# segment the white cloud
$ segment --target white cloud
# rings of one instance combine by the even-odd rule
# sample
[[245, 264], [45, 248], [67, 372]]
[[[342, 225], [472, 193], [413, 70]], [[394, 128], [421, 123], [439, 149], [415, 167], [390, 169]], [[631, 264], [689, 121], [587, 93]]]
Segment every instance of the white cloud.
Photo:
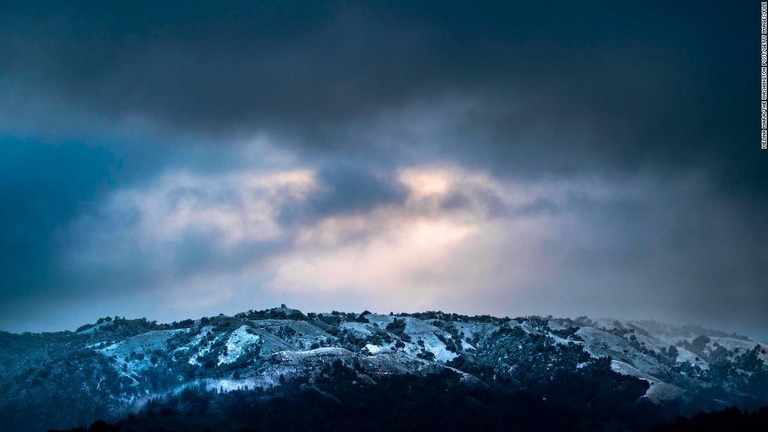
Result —
[[[144, 292], [159, 294], [139, 301], [167, 304], [166, 309], [207, 313], [220, 310], [233, 311], [255, 307], [265, 299], [292, 298], [298, 307], [317, 309], [318, 302], [340, 309], [414, 310], [439, 308], [461, 312], [508, 314], [515, 304], [521, 313], [560, 302], [554, 296], [568, 294], [559, 289], [575, 271], [581, 277], [573, 285], [593, 281], [573, 264], [581, 243], [596, 248], [590, 239], [599, 229], [571, 204], [572, 199], [599, 204], [635, 196], [647, 188], [641, 185], [614, 185], [583, 179], [579, 181], [517, 183], [453, 166], [413, 166], [396, 171], [393, 178], [407, 188], [406, 200], [385, 202], [371, 208], [305, 220], [303, 225], [281, 225], [280, 214], [283, 205], [300, 206], [323, 188], [312, 169], [242, 172], [220, 175], [179, 172], [166, 175], [146, 187], [117, 191], [99, 215], [78, 222], [81, 241], [67, 256], [72, 267], [126, 270], [126, 263], [139, 262], [137, 270], [143, 274]], [[565, 211], [535, 211], [541, 201]], [[188, 238], [202, 234], [201, 241], [189, 243]]]
[[216, 247], [225, 247], [244, 242], [257, 242], [271, 240], [282, 235], [282, 230], [276, 220], [279, 207], [287, 202], [305, 199], [317, 185], [312, 171], [304, 169], [269, 173], [244, 173], [215, 176], [196, 175], [186, 172], [182, 172], [165, 175], [149, 188], [118, 191], [109, 204], [108, 212], [116, 214], [135, 213], [139, 216], [137, 223], [133, 228], [134, 234], [156, 246], [169, 246], [189, 232], [212, 232], [217, 238]]
[[[506, 208], [515, 209], [548, 198], [562, 203], [571, 187], [560, 185], [524, 185], [505, 184], [483, 173], [466, 171], [455, 167], [412, 167], [399, 171], [398, 180], [409, 189], [408, 199], [403, 206], [387, 205], [366, 213], [326, 218], [311, 226], [303, 227], [297, 236], [295, 246], [275, 261], [276, 273], [268, 287], [273, 290], [287, 292], [303, 292], [313, 296], [320, 292], [359, 292], [384, 308], [409, 309], [456, 303], [470, 295], [482, 295], [485, 291], [527, 286], [547, 273], [547, 265], [536, 248], [558, 231], [551, 216], [542, 214], [532, 216], [494, 215], [484, 204], [484, 198], [491, 194]], [[458, 193], [466, 197], [466, 205], [454, 207], [444, 205]]]

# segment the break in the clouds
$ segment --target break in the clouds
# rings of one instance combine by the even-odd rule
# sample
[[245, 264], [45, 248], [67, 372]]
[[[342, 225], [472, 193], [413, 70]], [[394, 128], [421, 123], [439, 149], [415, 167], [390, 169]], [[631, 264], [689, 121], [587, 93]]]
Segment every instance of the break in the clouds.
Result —
[[767, 328], [768, 163], [758, 144], [758, 2], [590, 3], [493, 2], [422, 4], [410, 2], [189, 2], [179, 5], [138, 2], [65, 3], [41, 1], [2, 5], [0, 18], [0, 142], [0, 327], [14, 331], [68, 328], [103, 315], [145, 316], [166, 320], [288, 303], [306, 310], [444, 310], [502, 315], [600, 315], [700, 323], [764, 335]]

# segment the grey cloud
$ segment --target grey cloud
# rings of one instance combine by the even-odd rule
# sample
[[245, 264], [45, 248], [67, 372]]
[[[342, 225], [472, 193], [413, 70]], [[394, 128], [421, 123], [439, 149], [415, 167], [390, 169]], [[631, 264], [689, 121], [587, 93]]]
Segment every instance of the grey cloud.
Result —
[[0, 57], [9, 66], [3, 74], [12, 87], [22, 87], [29, 94], [90, 110], [106, 118], [143, 117], [182, 134], [194, 133], [215, 138], [246, 135], [265, 129], [295, 138], [299, 151], [312, 157], [348, 158], [351, 152], [374, 166], [382, 159], [398, 159], [391, 146], [369, 146], [370, 139], [359, 131], [350, 135], [348, 129], [387, 110], [396, 111], [420, 100], [439, 100], [447, 95], [473, 94], [493, 110], [479, 108], [464, 119], [454, 139], [438, 142], [412, 141], [422, 159], [440, 157], [495, 170], [496, 174], [515, 173], [567, 175], [572, 172], [596, 170], [618, 172], [707, 168], [724, 189], [768, 199], [768, 189], [759, 180], [768, 167], [755, 146], [757, 119], [753, 113], [757, 72], [751, 62], [749, 25], [753, 11], [747, 3], [698, 2], [650, 5], [642, 2], [601, 2], [589, 5], [483, 2], [476, 4], [443, 1], [439, 6], [396, 2], [384, 5], [338, 2], [264, 2], [193, 2], [182, 8], [148, 2], [101, 2], [99, 6], [60, 2], [8, 5], [2, 15], [5, 44]]
[[0, 292], [0, 303], [44, 291], [55, 282], [55, 273], [50, 261], [63, 245], [59, 243], [58, 227], [74, 219], [82, 209], [89, 207], [102, 196], [111, 183], [110, 169], [116, 162], [109, 152], [76, 143], [70, 143], [62, 147], [55, 147], [45, 143], [12, 139], [1, 139], [3, 156], [0, 160], [0, 252], [0, 281], [3, 288]]
[[[525, 271], [528, 264], [507, 260], [503, 251], [489, 259], [499, 261], [499, 270], [494, 276], [495, 287], [475, 296], [476, 308], [486, 307], [515, 314], [535, 313], [573, 316], [580, 315], [599, 316], [609, 314], [645, 319], [649, 318], [680, 323], [702, 323], [709, 326], [762, 335], [766, 326], [764, 311], [768, 295], [759, 281], [768, 277], [765, 263], [766, 253], [750, 243], [755, 241], [754, 226], [737, 222], [742, 218], [711, 191], [713, 184], [663, 178], [664, 189], [656, 191], [651, 183], [635, 196], [570, 200], [556, 213], [538, 214], [550, 222], [555, 235], [530, 246], [531, 262], [540, 267], [535, 279], [522, 285], [510, 285], [504, 282], [515, 278], [515, 272]], [[509, 246], [513, 252], [517, 246], [513, 239]]]
[[[608, 309], [635, 305], [695, 321], [723, 312], [723, 324], [764, 329], [766, 245], [768, 238], [768, 160], [758, 147], [756, 5], [749, 2], [696, 1], [652, 4], [638, 1], [562, 2], [390, 2], [385, 5], [361, 2], [186, 2], [183, 6], [155, 2], [13, 2], [0, 6], [0, 130], [15, 137], [4, 143], [0, 163], [0, 285], [0, 304], [5, 312], [30, 299], [82, 298], [108, 286], [115, 297], [158, 286], [157, 278], [230, 273], [252, 262], [278, 256], [289, 247], [291, 231], [328, 215], [362, 213], [381, 205], [401, 205], [406, 196], [393, 175], [399, 167], [442, 162], [528, 185], [542, 179], [564, 182], [589, 174], [606, 183], [658, 178], [657, 192], [605, 204], [573, 196], [563, 202], [544, 199], [510, 211], [490, 191], [456, 190], [441, 210], [480, 206], [496, 217], [554, 217], [579, 213], [584, 221], [549, 250], [562, 264], [552, 290], [572, 289]], [[270, 163], [241, 159], [241, 140], [264, 132], [274, 138], [274, 144], [300, 164], [318, 169], [321, 189], [306, 202], [283, 205], [279, 217], [287, 239], [242, 245], [224, 253], [211, 248], [217, 233], [188, 231], [171, 252], [172, 268], [157, 273], [155, 251], [142, 251], [140, 239], [124, 239], [121, 258], [101, 267], [74, 266], [63, 272], [59, 261], [90, 229], [113, 233], [136, 223], [127, 210], [66, 234], [73, 220], [83, 220], [114, 191], [150, 184], [166, 172], [181, 169], [207, 174], [266, 167]], [[233, 199], [186, 190], [205, 206]], [[685, 189], [685, 176], [700, 175], [702, 187]], [[63, 130], [56, 143], [38, 142], [57, 127]], [[98, 129], [99, 133], [86, 144], [70, 141]], [[668, 299], [670, 307], [653, 304], [658, 298]], [[459, 105], [451, 117], [440, 112]], [[577, 237], [579, 228], [591, 234], [588, 238]]]
[[313, 192], [307, 201], [287, 205], [282, 207], [280, 217], [281, 222], [286, 224], [301, 223], [305, 224], [328, 216], [358, 213], [364, 213], [382, 205], [401, 205], [405, 202], [407, 192], [403, 185], [399, 184], [393, 172], [389, 170], [385, 171], [377, 170], [369, 166], [351, 166], [347, 164], [322, 166], [317, 175], [319, 190]]

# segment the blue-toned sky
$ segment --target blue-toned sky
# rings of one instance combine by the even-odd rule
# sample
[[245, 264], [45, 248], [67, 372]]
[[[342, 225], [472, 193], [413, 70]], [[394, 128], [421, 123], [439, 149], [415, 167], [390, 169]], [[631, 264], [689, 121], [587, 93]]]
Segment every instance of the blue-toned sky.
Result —
[[95, 2], [30, 1], [0, 4], [0, 329], [11, 331], [71, 329], [102, 316], [146, 317], [163, 321], [270, 307], [283, 303], [308, 311], [338, 310], [407, 311], [439, 309], [461, 313], [502, 315], [610, 316], [697, 324], [768, 336], [768, 152], [759, 150], [759, 3], [750, 1], [440, 2], [269, 1]]

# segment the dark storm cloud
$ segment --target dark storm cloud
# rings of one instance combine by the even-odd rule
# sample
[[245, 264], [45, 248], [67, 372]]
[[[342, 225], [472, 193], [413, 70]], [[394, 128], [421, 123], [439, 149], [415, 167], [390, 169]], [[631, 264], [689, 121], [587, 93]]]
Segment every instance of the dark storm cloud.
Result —
[[57, 231], [61, 225], [71, 220], [105, 193], [111, 182], [110, 169], [115, 163], [112, 155], [102, 149], [96, 149], [77, 142], [56, 146], [46, 143], [5, 138], [0, 140], [3, 156], [0, 160], [0, 262], [0, 272], [3, 288], [0, 292], [0, 304], [12, 298], [38, 294], [41, 290], [54, 283], [55, 273], [51, 266], [51, 259], [60, 247]]
[[768, 255], [756, 242], [765, 241], [765, 233], [751, 214], [733, 205], [716, 190], [717, 186], [697, 181], [676, 181], [670, 178], [659, 177], [653, 187], [656, 191], [639, 201], [632, 199], [618, 199], [609, 204], [596, 207], [585, 201], [570, 207], [581, 213], [594, 234], [588, 242], [557, 243], [558, 250], [569, 249], [567, 266], [589, 269], [614, 288], [604, 290], [591, 278], [577, 271], [564, 270], [575, 277], [569, 281], [571, 287], [606, 308], [623, 303], [624, 314], [637, 316], [659, 314], [678, 322], [708, 321], [713, 326], [743, 329], [762, 336], [766, 323], [764, 316], [768, 295], [761, 280], [768, 276], [765, 266]]
[[[33, 85], [57, 98], [65, 98], [110, 115], [146, 115], [175, 127], [212, 133], [269, 126], [276, 122], [343, 117], [388, 99], [398, 100], [416, 84], [400, 76], [403, 57], [425, 49], [411, 46], [419, 38], [393, 37], [390, 27], [380, 25], [369, 13], [343, 4], [312, 2], [239, 2], [214, 5], [208, 2], [191, 2], [182, 6], [142, 2], [126, 5], [115, 1], [97, 5], [52, 3], [22, 5], [3, 14], [3, 27], [10, 43], [4, 49], [3, 58], [10, 67], [11, 74], [29, 74]], [[395, 57], [395, 63], [382, 58], [388, 52]], [[418, 75], [417, 68], [407, 76]]]
[[0, 50], [5, 79], [32, 94], [79, 106], [107, 117], [143, 116], [174, 130], [218, 136], [247, 133], [264, 129], [300, 135], [302, 145], [322, 151], [333, 149], [386, 153], [392, 149], [362, 148], [364, 140], [343, 134], [344, 127], [386, 109], [396, 110], [414, 101], [435, 99], [453, 93], [472, 92], [497, 109], [468, 118], [473, 144], [416, 143], [428, 156], [438, 153], [502, 171], [510, 163], [516, 163], [518, 172], [568, 172], [587, 169], [627, 171], [650, 166], [676, 169], [706, 165], [725, 187], [766, 197], [766, 188], [758, 186], [766, 161], [756, 156], [754, 137], [757, 69], [752, 58], [758, 43], [749, 24], [755, 12], [749, 3], [681, 2], [654, 5], [647, 2], [550, 3], [530, 2], [445, 2], [416, 5], [394, 2], [384, 6], [350, 2], [190, 2], [181, 6], [151, 2], [101, 2], [97, 5], [74, 2], [30, 2], [4, 6], [0, 27], [6, 42]]
[[358, 167], [347, 164], [324, 166], [317, 172], [317, 180], [319, 184], [319, 190], [314, 192], [307, 201], [302, 202], [282, 207], [280, 216], [281, 222], [287, 224], [305, 223], [318, 219], [336, 215], [342, 215], [354, 213], [363, 213], [382, 205], [394, 204], [399, 205], [403, 204], [407, 196], [407, 191], [393, 176], [391, 171], [378, 172], [368, 167]]
[[[647, 296], [671, 290], [683, 298], [692, 318], [712, 314], [724, 300], [765, 326], [757, 311], [768, 304], [762, 290], [767, 274], [768, 157], [758, 149], [758, 44], [756, 20], [759, 2], [489, 2], [302, 2], [298, 1], [84, 2], [33, 1], [2, 4], [0, 16], [0, 130], [29, 138], [3, 142], [0, 177], [0, 284], [0, 302], [13, 307], [12, 301], [68, 284], [67, 295], [89, 294], [101, 283], [118, 291], [155, 281], [154, 255], [142, 252], [141, 239], [126, 240], [118, 260], [93, 269], [72, 268], [65, 278], [53, 263], [55, 256], [94, 228], [77, 225], [67, 237], [59, 234], [74, 221], [100, 220], [105, 234], [132, 227], [129, 213], [100, 215], [87, 205], [111, 191], [153, 184], [164, 172], [182, 169], [211, 174], [258, 165], [255, 160], [241, 161], [238, 141], [265, 132], [300, 163], [316, 168], [320, 189], [304, 202], [281, 205], [279, 222], [290, 230], [327, 216], [366, 212], [384, 204], [401, 205], [407, 197], [395, 176], [399, 167], [437, 162], [461, 166], [524, 183], [545, 178], [562, 182], [589, 174], [608, 184], [630, 178], [662, 178], [657, 190], [610, 209], [576, 197], [557, 203], [545, 197], [510, 211], [492, 191], [457, 190], [443, 203], [445, 211], [480, 206], [496, 217], [554, 215], [577, 212], [604, 229], [581, 249], [571, 249], [570, 272], [589, 286], [594, 270], [609, 262], [616, 273], [653, 284]], [[173, 268], [163, 270], [161, 277], [225, 272], [283, 252], [292, 239], [239, 246], [224, 253], [209, 248], [217, 233], [191, 230], [173, 246]], [[119, 142], [135, 122], [159, 134], [134, 138], [131, 145], [53, 143], [38, 143], [34, 140], [59, 127], [74, 136], [112, 127]], [[677, 187], [685, 176], [700, 176], [700, 188]], [[451, 117], [433, 116], [444, 106], [464, 106]], [[201, 201], [215, 206], [230, 196], [196, 196]], [[639, 261], [653, 268], [645, 275], [633, 264]], [[656, 203], [662, 211], [646, 211]]]

